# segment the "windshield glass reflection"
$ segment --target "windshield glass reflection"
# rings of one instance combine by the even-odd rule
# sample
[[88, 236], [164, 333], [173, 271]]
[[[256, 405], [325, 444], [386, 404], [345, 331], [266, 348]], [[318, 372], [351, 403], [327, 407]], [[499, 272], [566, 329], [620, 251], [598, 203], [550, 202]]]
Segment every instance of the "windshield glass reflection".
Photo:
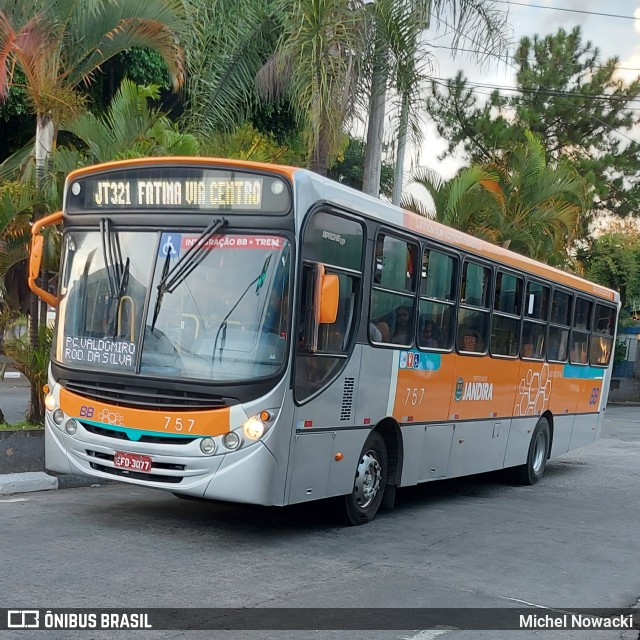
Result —
[[[290, 259], [290, 245], [286, 239], [274, 235], [222, 234], [211, 237], [193, 265], [167, 289], [158, 305], [158, 285], [164, 275], [177, 264], [200, 235], [177, 232], [149, 233], [104, 231], [70, 232], [66, 237], [55, 359], [64, 364], [96, 370], [122, 370], [149, 376], [217, 381], [243, 381], [266, 377], [279, 371], [284, 361], [287, 336]], [[103, 249], [110, 243], [117, 249], [112, 251]]]

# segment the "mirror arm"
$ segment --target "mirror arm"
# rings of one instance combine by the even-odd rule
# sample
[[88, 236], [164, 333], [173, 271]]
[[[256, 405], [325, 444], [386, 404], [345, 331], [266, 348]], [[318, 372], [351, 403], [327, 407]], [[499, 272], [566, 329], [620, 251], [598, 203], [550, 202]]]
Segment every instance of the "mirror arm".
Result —
[[44, 238], [40, 233], [41, 229], [46, 226], [55, 225], [61, 222], [63, 217], [62, 211], [60, 211], [37, 220], [33, 225], [31, 231], [32, 235], [30, 251], [28, 281], [29, 288], [34, 293], [51, 307], [57, 307], [58, 301], [57, 297], [37, 285], [37, 280], [39, 276], [44, 249]]

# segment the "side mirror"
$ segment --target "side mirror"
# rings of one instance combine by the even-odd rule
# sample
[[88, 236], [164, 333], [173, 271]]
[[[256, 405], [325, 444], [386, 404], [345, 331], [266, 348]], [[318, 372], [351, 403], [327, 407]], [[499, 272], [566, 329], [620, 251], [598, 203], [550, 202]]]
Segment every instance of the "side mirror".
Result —
[[331, 274], [325, 274], [322, 279], [321, 288], [321, 298], [319, 308], [319, 324], [332, 324], [336, 322], [339, 302], [339, 280], [337, 275]]
[[307, 309], [312, 312], [308, 313], [305, 330], [306, 337], [305, 346], [309, 352], [317, 352], [318, 345], [319, 329], [321, 324], [331, 324], [336, 322], [339, 302], [339, 280], [337, 275], [331, 274], [326, 274], [324, 265], [317, 263], [309, 270], [308, 290], [311, 295], [312, 305], [307, 302]]

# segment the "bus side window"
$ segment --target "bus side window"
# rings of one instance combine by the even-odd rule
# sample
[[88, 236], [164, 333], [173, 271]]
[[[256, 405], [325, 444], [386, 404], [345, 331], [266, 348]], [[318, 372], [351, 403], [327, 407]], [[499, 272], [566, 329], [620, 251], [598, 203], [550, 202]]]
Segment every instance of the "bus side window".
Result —
[[549, 342], [547, 350], [547, 359], [551, 361], [560, 362], [566, 362], [569, 354], [569, 337], [571, 322], [571, 314], [573, 298], [572, 294], [557, 289], [553, 292], [550, 319], [550, 324], [548, 332]]
[[459, 351], [469, 353], [482, 353], [486, 351], [489, 322], [489, 295], [491, 283], [491, 268], [467, 260], [463, 266], [463, 273], [460, 306], [458, 313], [457, 347]]
[[414, 341], [417, 274], [417, 246], [400, 239], [380, 233], [376, 239], [369, 323], [369, 337], [372, 343], [395, 344], [409, 347]]
[[453, 326], [456, 297], [458, 265], [458, 258], [427, 248], [423, 251], [422, 262], [422, 275], [420, 289], [418, 335], [418, 344], [420, 348], [449, 350], [453, 345]]
[[613, 348], [613, 336], [615, 331], [616, 311], [614, 308], [596, 303], [595, 318], [590, 349], [590, 364], [597, 366], [608, 366]]
[[589, 360], [589, 342], [590, 336], [589, 332], [591, 325], [591, 319], [593, 303], [585, 298], [578, 296], [576, 300], [573, 323], [573, 328], [571, 334], [571, 341], [570, 362], [576, 364], [587, 364]]

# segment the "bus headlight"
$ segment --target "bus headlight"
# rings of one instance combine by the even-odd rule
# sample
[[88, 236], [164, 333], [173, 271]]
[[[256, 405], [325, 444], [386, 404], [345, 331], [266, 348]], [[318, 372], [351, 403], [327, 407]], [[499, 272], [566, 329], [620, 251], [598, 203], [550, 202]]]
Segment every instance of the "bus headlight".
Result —
[[252, 417], [244, 423], [243, 428], [243, 432], [246, 438], [254, 441], [260, 439], [264, 435], [265, 431], [265, 424], [260, 418], [256, 417]]
[[54, 411], [56, 409], [57, 405], [55, 397], [51, 394], [47, 394], [44, 401], [46, 409], [50, 411]]
[[214, 439], [210, 437], [205, 437], [200, 440], [200, 448], [203, 454], [208, 455], [213, 455], [216, 450], [216, 443]]
[[64, 427], [67, 434], [72, 435], [76, 433], [78, 427], [78, 423], [74, 419], [70, 418], [72, 419], [67, 420]]
[[226, 434], [223, 438], [223, 443], [226, 448], [230, 450], [235, 450], [239, 448], [242, 444], [242, 440], [238, 433], [233, 431]]
[[53, 413], [52, 418], [54, 422], [57, 426], [61, 426], [64, 420], [64, 414], [61, 409], [56, 409]]

